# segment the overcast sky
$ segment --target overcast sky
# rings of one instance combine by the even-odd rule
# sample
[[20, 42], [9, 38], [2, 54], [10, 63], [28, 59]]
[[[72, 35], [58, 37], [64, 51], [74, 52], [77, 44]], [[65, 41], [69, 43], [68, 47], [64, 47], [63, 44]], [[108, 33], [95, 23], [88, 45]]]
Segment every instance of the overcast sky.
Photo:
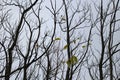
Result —
[[[44, 31], [48, 31], [46, 30], [52, 31], [48, 29], [52, 29], [53, 27], [52, 28], [49, 26], [53, 26], [52, 19], [53, 16], [52, 15], [48, 9], [45, 7], [50, 7], [50, 3], [49, 0], [45, 0], [45, 1], [42, 6], [41, 9], [42, 7], [41, 14], [41, 18], [43, 18], [46, 23], [42, 25], [46, 27], [42, 27], [42, 32], [43, 30], [42, 34], [44, 34]], [[16, 23], [17, 20], [19, 20], [19, 15], [20, 17], [19, 12], [19, 8], [15, 7], [10, 7], [7, 9], [11, 9], [9, 8], [13, 9], [9, 12], [11, 16], [11, 20], [13, 24]], [[97, 3], [95, 4], [100, 4], [100, 0], [81, 0], [81, 8], [86, 4], [90, 4], [92, 8], [93, 14], [94, 16], [92, 17], [96, 17], [97, 15], [96, 16], [97, 11], [96, 13], [95, 8], [93, 8], [94, 6], [93, 2]], [[93, 46], [97, 49], [100, 49], [100, 37], [99, 39], [97, 34], [95, 34], [92, 39], [93, 40], [92, 43], [93, 41], [92, 46]], [[82, 71], [83, 75], [87, 75], [85, 77], [85, 80], [90, 80], [89, 75], [87, 71], [87, 69], [83, 68], [83, 69]], [[87, 36], [88, 36], [89, 27], [87, 30], [86, 28], [81, 30], [81, 34], [83, 34]], [[119, 32], [118, 32], [114, 38], [115, 38], [115, 42], [116, 42], [120, 41]], [[57, 6], [59, 7], [62, 3], [62, 1], [60, 0], [57, 1]], [[105, 0], [104, 2], [104, 6], [107, 7], [106, 5], [109, 0]], [[97, 33], [98, 30], [97, 29], [93, 29], [93, 33]], [[23, 39], [23, 41], [21, 41], [21, 43], [26, 44], [25, 39]], [[64, 33], [60, 33], [63, 35], [58, 35], [58, 37], [60, 37], [64, 36]], [[73, 1], [73, 6], [75, 4], [76, 6], [75, 2], [78, 1], [80, 0], [75, 0], [75, 1], [74, 3]], [[120, 14], [118, 14], [119, 19], [120, 17], [119, 16]], [[24, 35], [27, 33], [22, 33]], [[21, 39], [24, 37], [25, 36], [21, 37]], [[86, 25], [85, 23], [84, 25]], [[61, 13], [62, 15], [62, 12]]]

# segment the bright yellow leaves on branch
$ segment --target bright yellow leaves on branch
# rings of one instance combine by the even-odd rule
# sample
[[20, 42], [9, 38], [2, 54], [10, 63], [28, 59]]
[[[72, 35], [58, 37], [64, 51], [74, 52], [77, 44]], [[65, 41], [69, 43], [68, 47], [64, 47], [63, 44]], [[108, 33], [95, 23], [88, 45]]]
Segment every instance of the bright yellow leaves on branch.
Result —
[[72, 66], [70, 65], [75, 65], [78, 61], [77, 57], [73, 55], [66, 63], [67, 63], [68, 67]]

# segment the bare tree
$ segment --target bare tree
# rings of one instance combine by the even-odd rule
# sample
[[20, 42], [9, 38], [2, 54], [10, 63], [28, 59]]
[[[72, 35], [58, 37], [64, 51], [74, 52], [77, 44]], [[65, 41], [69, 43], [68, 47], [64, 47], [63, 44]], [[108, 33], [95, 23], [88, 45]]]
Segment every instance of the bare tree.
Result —
[[[39, 14], [40, 16], [40, 8], [42, 1], [35, 0], [34, 2], [30, 1], [29, 0], [29, 4], [26, 0], [26, 5], [20, 4], [23, 2], [15, 1], [10, 1], [12, 2], [7, 1], [3, 1], [1, 5], [2, 6], [6, 8], [6, 7], [7, 6], [12, 7], [10, 6], [15, 6], [20, 9], [18, 10], [21, 12], [17, 13], [21, 16], [20, 17], [12, 26], [12, 22], [13, 21], [9, 20], [9, 16], [4, 23], [0, 22], [2, 23], [1, 28], [4, 32], [4, 34], [2, 38], [2, 42], [0, 42], [0, 43], [2, 47], [1, 49], [3, 49], [2, 52], [4, 54], [3, 57], [3, 62], [4, 60], [3, 67], [3, 71], [1, 77], [1, 78], [5, 78], [5, 80], [9, 80], [11, 76], [15, 74], [16, 76], [15, 78], [19, 77], [21, 73], [22, 69], [23, 70], [22, 75], [23, 73], [23, 80], [27, 80], [28, 78], [28, 73], [27, 69], [33, 64], [32, 66], [34, 66], [34, 64], [33, 63], [39, 59], [38, 53], [36, 45], [38, 43], [40, 35], [40, 30], [42, 22], [40, 19]], [[20, 45], [22, 41], [21, 42], [20, 38], [23, 37], [22, 32], [25, 28], [26, 26], [29, 32], [25, 31], [27, 32], [27, 35], [25, 36], [29, 36], [27, 38], [28, 42], [27, 47], [23, 46], [26, 47], [23, 49], [21, 45]], [[30, 16], [33, 15], [35, 19], [36, 19], [38, 23], [34, 23], [34, 28], [33, 25], [30, 23], [33, 23], [28, 21], [28, 17]], [[34, 7], [38, 2], [39, 4], [37, 10], [36, 12]], [[7, 14], [3, 14], [3, 16], [9, 14], [9, 12], [8, 11], [11, 10], [10, 8], [9, 10], [5, 9], [7, 10]], [[37, 35], [33, 40], [33, 36], [36, 34]], [[19, 66], [14, 66], [17, 64]], [[22, 51], [22, 50], [26, 50], [27, 51]], [[23, 45], [25, 42], [24, 40], [24, 42]], [[17, 62], [16, 64], [14, 63]], [[32, 10], [32, 14], [31, 12]], [[36, 32], [38, 33], [35, 33]], [[18, 68], [15, 68], [16, 67]]]
[[[87, 9], [84, 5], [83, 9], [80, 9], [80, 0], [77, 4], [77, 1], [76, 4], [78, 6], [73, 6], [74, 1], [69, 1], [61, 0], [61, 3], [58, 7], [58, 1], [54, 1], [50, 0], [50, 6], [43, 6], [44, 1], [42, 0], [37, 0], [31, 1], [33, 0], [20, 1], [12, 0], [8, 1], [2, 0], [0, 6], [4, 8], [0, 10], [1, 12], [0, 27], [0, 31], [4, 33], [1, 34], [0, 48], [0, 52], [2, 57], [0, 59], [0, 71], [0, 78], [3, 79], [8, 80], [13, 79], [17, 80], [21, 79], [26, 80], [33, 80], [31, 79], [37, 80], [41, 79], [41, 78], [46, 80], [53, 79], [58, 80], [56, 79], [70, 80], [79, 78], [80, 72], [81, 72], [81, 68], [87, 55], [88, 48], [90, 39], [90, 34], [86, 40], [84, 39], [83, 38], [82, 34], [80, 34], [79, 30], [84, 29], [84, 23], [88, 21], [89, 21], [89, 8]], [[48, 26], [51, 27], [45, 30], [45, 24], [49, 23], [49, 22], [45, 20], [44, 16], [41, 16], [43, 8], [49, 11], [52, 16], [52, 17], [48, 17], [52, 19], [52, 23]], [[86, 43], [85, 47], [86, 46], [83, 51], [78, 48], [83, 46], [81, 45]], [[60, 34], [65, 34], [67, 35], [60, 36]], [[76, 75], [79, 75], [74, 78], [72, 77]], [[13, 11], [14, 15], [11, 15]], [[76, 35], [74, 34], [79, 34], [81, 35]], [[92, 27], [90, 30], [91, 35], [91, 31]], [[76, 71], [79, 70], [79, 72]], [[59, 31], [60, 33], [57, 32]]]
[[[47, 63], [46, 68], [44, 64], [43, 69], [45, 74], [46, 72], [46, 76], [44, 76], [46, 80], [51, 79], [58, 79], [69, 80], [82, 78], [80, 76], [81, 69], [85, 60], [87, 60], [84, 58], [86, 58], [89, 45], [90, 39], [90, 35], [88, 35], [88, 38], [84, 39], [82, 33], [81, 35], [79, 30], [85, 29], [85, 28], [89, 26], [83, 24], [88, 21], [89, 21], [90, 16], [89, 15], [89, 8], [86, 8], [89, 6], [84, 6], [81, 10], [80, 5], [81, 4], [80, 2], [76, 3], [76, 6], [73, 6], [74, 1], [67, 1], [63, 0], [59, 6], [58, 8], [57, 3], [58, 5], [57, 1], [50, 0], [51, 7], [46, 6], [46, 7], [52, 15], [53, 19], [54, 30], [55, 28], [57, 33], [54, 34], [58, 37], [55, 37], [53, 41], [53, 45], [46, 54]], [[83, 46], [83, 43], [85, 47], [83, 47], [84, 49], [83, 50], [79, 49]], [[92, 27], [91, 26], [89, 33], [90, 34], [91, 34]], [[57, 31], [60, 31], [60, 35], [61, 33], [62, 35], [61, 37]], [[56, 59], [58, 61], [52, 62]], [[47, 46], [44, 46], [45, 50]], [[54, 47], [54, 46], [58, 48], [57, 49], [55, 48]], [[53, 59], [53, 55], [54, 57], [55, 59]], [[78, 15], [79, 17], [79, 18], [77, 17]], [[51, 57], [52, 54], [52, 59]], [[79, 70], [78, 72], [76, 71]], [[75, 76], [77, 77], [72, 77]], [[79, 19], [76, 19], [77, 18]], [[75, 35], [76, 34], [78, 35]], [[57, 44], [59, 45], [56, 45]], [[55, 65], [52, 65], [53, 64]], [[57, 67], [54, 67], [55, 66]]]
[[[114, 1], [110, 0], [106, 1], [100, 0], [100, 2], [87, 4], [80, 0], [72, 1], [74, 0], [46, 0], [48, 1], [42, 0], [28, 0], [24, 1], [20, 0], [1, 0], [0, 5], [0, 37], [1, 35], [0, 42], [0, 78], [3, 80], [33, 80], [77, 80], [82, 79], [80, 80], [85, 80], [86, 75], [93, 80], [117, 80], [120, 74], [119, 69], [120, 71], [120, 59], [119, 55], [120, 47], [120, 40], [116, 37], [120, 32], [119, 22], [120, 20], [119, 13], [120, 5], [119, 0]], [[89, 70], [86, 73], [85, 70]], [[94, 4], [94, 6], [91, 5]]]
[[[119, 60], [117, 59], [119, 56], [120, 46], [120, 42], [118, 37], [117, 37], [120, 32], [120, 27], [117, 25], [119, 25], [120, 17], [118, 17], [120, 5], [119, 7], [119, 0], [113, 1], [114, 0], [105, 1], [101, 0], [99, 6], [97, 6], [97, 4], [93, 3], [96, 5], [94, 5], [96, 10], [97, 16], [93, 21], [93, 19], [91, 20], [94, 25], [96, 29], [96, 31], [95, 35], [98, 35], [99, 40], [98, 40], [94, 43], [98, 43], [100, 40], [100, 46], [98, 45], [99, 48], [91, 48], [92, 50], [91, 49], [92, 57], [90, 58], [95, 58], [89, 63], [91, 63], [90, 66], [88, 66], [89, 73], [91, 77], [92, 80], [117, 80], [119, 76], [119, 72], [116, 71], [119, 71], [119, 68], [117, 68], [119, 65]], [[99, 55], [100, 57], [97, 56]], [[95, 38], [94, 36], [93, 38]]]

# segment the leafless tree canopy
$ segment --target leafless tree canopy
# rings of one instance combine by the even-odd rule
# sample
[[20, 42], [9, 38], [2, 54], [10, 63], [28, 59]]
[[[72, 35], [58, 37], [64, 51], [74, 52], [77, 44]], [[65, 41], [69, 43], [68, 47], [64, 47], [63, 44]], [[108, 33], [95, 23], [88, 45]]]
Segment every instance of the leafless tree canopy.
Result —
[[120, 0], [90, 0], [86, 1], [80, 0], [0, 0], [0, 80], [119, 80], [120, 76], [120, 19]]

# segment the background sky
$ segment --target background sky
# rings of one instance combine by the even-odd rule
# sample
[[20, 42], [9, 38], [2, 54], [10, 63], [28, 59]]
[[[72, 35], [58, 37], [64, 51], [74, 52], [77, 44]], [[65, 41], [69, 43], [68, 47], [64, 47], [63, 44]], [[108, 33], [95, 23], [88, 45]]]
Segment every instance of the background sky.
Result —
[[[42, 20], [46, 23], [42, 25], [41, 31], [41, 35], [44, 36], [46, 31], [50, 33], [52, 33], [53, 29], [53, 17], [49, 10], [45, 7], [47, 7], [51, 9], [50, 0], [45, 0], [42, 5], [41, 7], [42, 11], [41, 9], [41, 13], [40, 15]], [[6, 7], [6, 9], [2, 11], [6, 12], [8, 9], [12, 9], [9, 11], [10, 17], [9, 15], [11, 24], [12, 24], [14, 25], [11, 27], [15, 28], [14, 26], [17, 26], [18, 22], [19, 24], [18, 20], [19, 20], [21, 15], [19, 14], [20, 12], [19, 8], [15, 6], [10, 6], [12, 7]], [[100, 39], [98, 35], [96, 33], [100, 32], [95, 28], [94, 28], [92, 32], [93, 35], [92, 40], [92, 44], [91, 46], [94, 50], [96, 57], [99, 57], [100, 54], [97, 51], [96, 53], [97, 49], [99, 52], [101, 48], [100, 42]], [[81, 0], [81, 5], [80, 3], [81, 9], [85, 6], [90, 7], [91, 9], [92, 15], [94, 15], [93, 18], [93, 20], [98, 16], [96, 10], [94, 6], [94, 2], [96, 5], [100, 5], [100, 0]], [[22, 51], [26, 53], [26, 47], [24, 46], [28, 44], [27, 41], [26, 34], [28, 35], [31, 33], [27, 32], [26, 32], [28, 28], [24, 27], [24, 28], [21, 34], [22, 35], [19, 39], [20, 41], [20, 45], [23, 47], [25, 47]], [[83, 35], [83, 38], [86, 39], [87, 39], [89, 33], [89, 29], [91, 28], [87, 27], [89, 28], [83, 28], [79, 30], [79, 32], [76, 31], [74, 36], [80, 36], [79, 34]], [[56, 37], [60, 37], [61, 39], [62, 46], [63, 48], [66, 43], [65, 38], [66, 34], [65, 33], [60, 31], [60, 28], [57, 29]], [[82, 72], [81, 72], [83, 77], [82, 77], [83, 79], [81, 80], [90, 80], [89, 76], [88, 71], [86, 68], [87, 64], [86, 66], [82, 67]], [[119, 36], [120, 32], [117, 32], [115, 35], [114, 39], [114, 43], [115, 43], [119, 41], [120, 41], [120, 37]], [[62, 0], [58, 0], [56, 1], [57, 5], [57, 9], [58, 8], [61, 6], [62, 2]], [[63, 11], [62, 10], [64, 9], [62, 9], [59, 14], [57, 18], [60, 19], [62, 14], [63, 17], [64, 16], [65, 16]], [[34, 16], [30, 15], [32, 16], [27, 19], [30, 21], [36, 22], [35, 21]], [[106, 5], [108, 1], [111, 1], [109, 0], [105, 0], [104, 3], [104, 9], [108, 8], [107, 7], [107, 5]], [[74, 2], [73, 0], [72, 6], [76, 6], [76, 2], [80, 1], [79, 0], [75, 0]], [[85, 23], [80, 26], [86, 26], [90, 25], [90, 24], [86, 22], [87, 23]], [[4, 34], [2, 30], [0, 30], [0, 36], [3, 36]], [[27, 4], [26, 2], [30, 0], [28, 0], [24, 1], [24, 0], [21, 0], [21, 2], [23, 1], [25, 5]], [[120, 14], [116, 14], [119, 15], [116, 17], [120, 19]], [[77, 16], [75, 16], [75, 19], [80, 18]], [[18, 63], [16, 62], [12, 65], [16, 65]], [[93, 60], [94, 63], [94, 58], [93, 58], [89, 60]], [[118, 56], [120, 59], [120, 55], [115, 55]], [[34, 33], [35, 36], [37, 32], [36, 30], [36, 33]], [[34, 22], [33, 24], [30, 24], [34, 26]], [[49, 40], [47, 41], [46, 42], [46, 43], [50, 41]], [[119, 27], [119, 24], [116, 25]], [[70, 11], [69, 14], [71, 14]], [[81, 14], [80, 14], [81, 16], [83, 15]], [[108, 35], [107, 32], [106, 35]], [[33, 37], [36, 38], [36, 36]], [[59, 26], [58, 24], [57, 26]], [[65, 50], [64, 52], [66, 52]], [[120, 70], [119, 68], [118, 70]], [[10, 79], [12, 80], [12, 78]], [[81, 48], [82, 50], [82, 47]], [[91, 64], [91, 61], [90, 62]], [[14, 79], [14, 76], [13, 77]]]

